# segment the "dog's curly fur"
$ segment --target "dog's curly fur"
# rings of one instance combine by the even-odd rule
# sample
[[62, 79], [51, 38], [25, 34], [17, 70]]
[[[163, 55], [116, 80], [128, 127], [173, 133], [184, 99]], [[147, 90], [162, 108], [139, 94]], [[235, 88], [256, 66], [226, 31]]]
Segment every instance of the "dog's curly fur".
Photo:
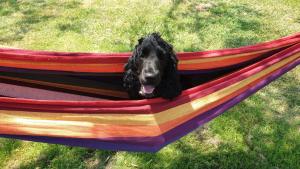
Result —
[[[139, 61], [143, 54], [143, 49], [148, 47], [142, 42], [146, 40], [152, 44], [154, 44], [154, 50], [163, 50], [162, 54], [164, 59], [163, 67], [158, 70], [164, 72], [160, 72], [162, 76], [160, 79], [159, 83], [155, 89], [153, 93], [155, 97], [161, 97], [167, 99], [171, 99], [181, 94], [181, 90], [182, 90], [177, 69], [178, 60], [172, 46], [165, 41], [161, 37], [158, 33], [153, 33], [138, 40], [138, 44], [136, 45], [132, 55], [129, 59], [127, 64], [125, 66], [125, 72], [123, 78], [123, 85], [128, 92], [131, 99], [136, 99], [143, 98], [139, 95], [139, 91], [141, 87], [140, 72], [142, 65]], [[159, 62], [163, 62], [160, 58]]]

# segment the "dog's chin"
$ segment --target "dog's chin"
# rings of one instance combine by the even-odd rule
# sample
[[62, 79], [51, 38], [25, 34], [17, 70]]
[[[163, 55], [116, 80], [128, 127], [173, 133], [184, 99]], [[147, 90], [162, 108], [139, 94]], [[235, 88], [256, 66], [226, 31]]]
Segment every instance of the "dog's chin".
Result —
[[154, 96], [154, 94], [155, 86], [151, 85], [141, 85], [141, 87], [139, 93], [140, 95], [146, 98], [150, 98]]

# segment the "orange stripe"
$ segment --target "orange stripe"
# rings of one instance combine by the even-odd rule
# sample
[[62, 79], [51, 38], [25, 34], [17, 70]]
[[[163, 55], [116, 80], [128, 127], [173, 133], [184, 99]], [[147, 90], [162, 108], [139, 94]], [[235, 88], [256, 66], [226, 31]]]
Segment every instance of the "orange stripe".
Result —
[[184, 64], [179, 61], [179, 66], [178, 64], [179, 70], [188, 70], [203, 69], [207, 69], [223, 67], [233, 65], [247, 61], [248, 61], [257, 57], [261, 55], [262, 54], [256, 54], [254, 55], [249, 55], [248, 57], [236, 58], [232, 58], [224, 60], [214, 61], [216, 62], [203, 63], [185, 64]]
[[[277, 48], [266, 49], [253, 52], [249, 52], [243, 53], [233, 54], [217, 56], [206, 58], [201, 57], [201, 55], [196, 56], [198, 55], [192, 56], [195, 58], [188, 59], [186, 58], [182, 59], [182, 62], [186, 64], [201, 63], [213, 62], [228, 59], [233, 59], [245, 57], [252, 55], [259, 55], [263, 53], [265, 53], [269, 51], [274, 50], [281, 47], [275, 47]], [[283, 45], [282, 47], [284, 47]]]
[[74, 72], [78, 72], [79, 69], [81, 73], [82, 72], [123, 72], [123, 68], [124, 64], [119, 63], [109, 64], [73, 64], [75, 63], [69, 64], [58, 63], [48, 62], [28, 62], [24, 61], [10, 60], [0, 59], [0, 65], [6, 67], [21, 68], [30, 69], [49, 70], [69, 71]]

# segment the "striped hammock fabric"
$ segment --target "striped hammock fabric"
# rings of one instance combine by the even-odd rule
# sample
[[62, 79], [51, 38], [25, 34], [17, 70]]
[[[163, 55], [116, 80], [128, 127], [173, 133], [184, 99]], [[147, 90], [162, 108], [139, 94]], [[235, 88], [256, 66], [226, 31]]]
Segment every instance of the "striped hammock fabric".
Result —
[[55, 52], [0, 48], [0, 137], [20, 139], [33, 141], [112, 150], [156, 152], [168, 144], [178, 139], [203, 124], [213, 119], [291, 69], [300, 64], [300, 33], [277, 40], [239, 48], [217, 50], [198, 52], [190, 52], [178, 53], [180, 75], [185, 88], [180, 96], [170, 101], [160, 98], [137, 100], [128, 100], [128, 96], [122, 87], [122, 77], [123, 67], [131, 53], [112, 53], [108, 54], [94, 53], [77, 53]]

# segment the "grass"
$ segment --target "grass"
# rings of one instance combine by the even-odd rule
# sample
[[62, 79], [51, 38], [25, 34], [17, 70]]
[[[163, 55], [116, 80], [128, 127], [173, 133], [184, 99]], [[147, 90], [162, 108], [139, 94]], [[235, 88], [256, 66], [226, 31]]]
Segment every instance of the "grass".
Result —
[[[111, 1], [105, 0], [101, 1], [87, 0], [80, 1], [54, 0], [29, 0], [25, 1], [5, 0], [0, 2], [0, 45], [39, 50], [103, 52], [116, 52], [131, 51], [139, 36], [156, 31], [162, 32], [163, 37], [173, 44], [177, 51], [193, 51], [226, 48], [243, 46], [274, 39], [300, 31], [300, 4], [298, 0], [217, 0], [212, 2], [207, 0], [188, 0], [162, 1], [156, 0], [134, 1]], [[0, 168], [8, 169], [15, 168], [61, 168], [65, 169], [84, 168], [203, 168], [254, 168], [287, 169], [300, 168], [300, 70], [299, 66], [222, 115], [177, 141], [169, 145], [157, 153], [138, 153], [105, 151], [57, 145], [20, 141], [9, 139], [0, 139]], [[211, 4], [205, 9], [199, 9], [204, 4]]]

